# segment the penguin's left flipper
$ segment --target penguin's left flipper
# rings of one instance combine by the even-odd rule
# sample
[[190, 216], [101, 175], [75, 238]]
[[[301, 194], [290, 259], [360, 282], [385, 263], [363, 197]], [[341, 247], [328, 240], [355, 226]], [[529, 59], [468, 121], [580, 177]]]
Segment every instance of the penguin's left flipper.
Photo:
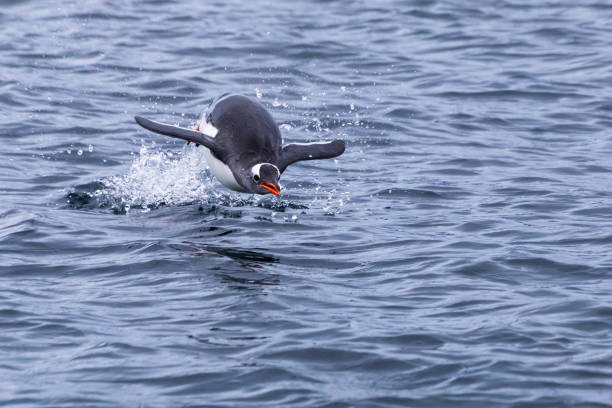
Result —
[[290, 165], [298, 161], [324, 159], [336, 157], [345, 152], [345, 142], [342, 140], [335, 140], [328, 142], [298, 143], [288, 144], [282, 148], [280, 158], [279, 169], [281, 173]]
[[135, 116], [136, 122], [144, 128], [153, 132], [168, 136], [182, 139], [187, 141], [202, 145], [208, 148], [217, 155], [220, 154], [219, 149], [213, 138], [195, 130], [178, 127], [153, 121], [139, 116]]

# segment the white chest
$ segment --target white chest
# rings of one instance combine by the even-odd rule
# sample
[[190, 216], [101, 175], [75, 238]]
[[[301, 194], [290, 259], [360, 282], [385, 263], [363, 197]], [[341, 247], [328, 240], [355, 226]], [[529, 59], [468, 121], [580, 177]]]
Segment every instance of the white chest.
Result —
[[225, 164], [221, 161], [216, 158], [209, 149], [204, 147], [205, 153], [205, 157], [207, 161], [209, 167], [214, 176], [224, 185], [228, 188], [235, 191], [243, 192], [247, 191], [237, 182], [230, 168]]
[[[208, 148], [202, 146], [209, 167], [212, 173], [223, 185], [232, 190], [242, 192], [246, 192], [246, 190], [238, 183], [229, 167], [221, 161], [216, 158]], [[203, 116], [200, 127], [200, 131], [208, 136], [215, 137], [217, 133], [217, 129], [211, 124], [206, 122]]]

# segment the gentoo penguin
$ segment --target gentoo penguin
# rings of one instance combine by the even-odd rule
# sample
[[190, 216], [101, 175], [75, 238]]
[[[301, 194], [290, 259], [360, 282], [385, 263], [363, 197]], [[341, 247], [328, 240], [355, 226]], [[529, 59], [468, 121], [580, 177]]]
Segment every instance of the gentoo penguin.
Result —
[[331, 158], [341, 155], [345, 149], [345, 144], [342, 140], [308, 143], [294, 143], [283, 146], [279, 128], [267, 110], [257, 101], [241, 95], [225, 94], [212, 103], [195, 130], [159, 123], [136, 115], [135, 120], [144, 128], [157, 133], [186, 140], [205, 147], [207, 162], [214, 176], [223, 184], [230, 189], [241, 192], [280, 195], [279, 178], [289, 165], [298, 161]]

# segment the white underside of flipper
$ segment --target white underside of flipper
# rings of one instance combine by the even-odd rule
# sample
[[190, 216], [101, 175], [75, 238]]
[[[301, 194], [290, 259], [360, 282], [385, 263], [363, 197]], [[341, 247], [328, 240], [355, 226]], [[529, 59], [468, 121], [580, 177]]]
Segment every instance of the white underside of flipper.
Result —
[[[204, 154], [211, 172], [223, 185], [232, 190], [242, 192], [246, 192], [246, 190], [238, 183], [229, 167], [224, 163], [216, 158], [208, 148], [202, 146], [204, 150]], [[200, 132], [214, 138], [219, 130], [213, 126], [213, 125], [205, 120], [205, 114], [204, 114], [200, 123]]]

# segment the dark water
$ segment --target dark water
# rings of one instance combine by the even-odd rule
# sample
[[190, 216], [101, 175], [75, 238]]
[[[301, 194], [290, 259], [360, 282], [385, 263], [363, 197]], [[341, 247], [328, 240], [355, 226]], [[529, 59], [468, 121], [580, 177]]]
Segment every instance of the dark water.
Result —
[[[1, 2], [0, 16], [0, 405], [14, 407], [262, 407], [612, 407], [612, 5], [606, 1], [408, 1], [260, 2], [87, 1]], [[286, 141], [312, 141], [338, 137], [347, 141], [347, 152], [338, 159], [294, 165], [283, 176], [284, 195], [280, 199], [233, 194], [210, 178], [200, 149], [141, 130], [131, 118], [136, 114], [190, 126], [212, 99], [227, 91], [259, 97], [279, 122]]]

